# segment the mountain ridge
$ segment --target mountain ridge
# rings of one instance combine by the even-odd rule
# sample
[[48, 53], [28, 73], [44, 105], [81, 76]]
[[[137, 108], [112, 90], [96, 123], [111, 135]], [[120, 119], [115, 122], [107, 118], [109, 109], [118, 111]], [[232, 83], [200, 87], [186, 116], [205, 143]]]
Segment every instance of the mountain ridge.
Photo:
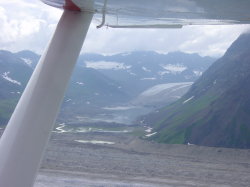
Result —
[[192, 86], [188, 92], [179, 100], [171, 105], [162, 109], [156, 114], [146, 117], [148, 123], [153, 124], [154, 130], [158, 132], [149, 139], [167, 143], [188, 143], [208, 146], [229, 147], [246, 148], [250, 148], [250, 127], [249, 122], [250, 118], [248, 113], [250, 110], [250, 99], [248, 95], [250, 92], [250, 88], [247, 83], [250, 81], [250, 52], [250, 34], [248, 33], [240, 36], [229, 48], [223, 57], [218, 60], [212, 65], [208, 69]]
[[[68, 89], [65, 96], [59, 118], [66, 121], [77, 116], [100, 114], [110, 112], [103, 109], [104, 108], [114, 107], [122, 105], [133, 105], [134, 98], [138, 97], [142, 92], [156, 85], [177, 82], [189, 82], [197, 79], [202, 73], [196, 74], [192, 71], [197, 69], [202, 72], [215, 60], [212, 58], [205, 58], [195, 55], [185, 54], [181, 52], [171, 54], [169, 58], [168, 55], [159, 54], [155, 52], [142, 51], [136, 52], [116, 54], [111, 56], [105, 56], [98, 54], [88, 54], [80, 55], [70, 81]], [[2, 102], [2, 108], [0, 112], [5, 113], [2, 123], [6, 123], [12, 111], [36, 65], [40, 56], [30, 51], [27, 50], [14, 53], [6, 51], [0, 51], [0, 84], [2, 89], [0, 91], [0, 102]], [[182, 95], [187, 90], [183, 90], [172, 94]], [[148, 98], [138, 98], [142, 103]], [[151, 100], [150, 107], [155, 105], [154, 100]], [[9, 99], [10, 105], [4, 103]], [[172, 97], [171, 101], [176, 99]], [[166, 100], [166, 103], [171, 102]], [[6, 106], [11, 106], [10, 109]], [[199, 64], [202, 64], [200, 68]]]

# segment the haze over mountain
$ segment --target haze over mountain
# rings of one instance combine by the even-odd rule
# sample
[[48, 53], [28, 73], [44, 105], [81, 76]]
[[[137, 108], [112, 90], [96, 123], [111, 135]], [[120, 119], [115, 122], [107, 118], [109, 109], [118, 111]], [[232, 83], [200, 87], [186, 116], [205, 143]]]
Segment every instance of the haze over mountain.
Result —
[[187, 93], [180, 99], [169, 106], [165, 107], [150, 115], [146, 116], [145, 123], [152, 125], [154, 129], [149, 139], [155, 140], [161, 142], [177, 144], [188, 143], [200, 145], [225, 147], [246, 148], [250, 148], [250, 96], [250, 88], [249, 84], [250, 80], [250, 33], [242, 35], [232, 44], [223, 57], [218, 60], [195, 82]]
[[[184, 94], [190, 86], [212, 63], [215, 59], [208, 57], [201, 57], [196, 54], [186, 54], [181, 52], [177, 52], [166, 54], [161, 54], [150, 51], [142, 51], [138, 52], [125, 53], [108, 56], [97, 54], [85, 54], [80, 56], [70, 82], [69, 87], [66, 93], [59, 118], [62, 121], [68, 121], [71, 119], [82, 119], [83, 116], [92, 116], [108, 114], [108, 118], [112, 118], [111, 114], [115, 112], [124, 115], [126, 111], [132, 108], [137, 108], [137, 113], [143, 114], [147, 111], [152, 110], [152, 107], [159, 107], [167, 103], [174, 101]], [[0, 53], [0, 120], [1, 124], [6, 124], [14, 107], [35, 67], [40, 57], [40, 56], [30, 51], [23, 51], [16, 53], [1, 50]], [[129, 112], [134, 116], [136, 112]], [[149, 109], [144, 110], [145, 106]]]
[[101, 55], [91, 54], [82, 55], [79, 60], [79, 63], [84, 62], [82, 64], [89, 68], [93, 68], [97, 70], [107, 76], [121, 83], [124, 89], [129, 91], [130, 95], [137, 96], [141, 92], [150, 87], [160, 84], [176, 82], [192, 82], [198, 78], [211, 64], [215, 59], [208, 57], [202, 57], [197, 54], [188, 54], [180, 52], [174, 52], [166, 54], [161, 54], [151, 51], [136, 51], [129, 53], [123, 53], [110, 56], [105, 56]]

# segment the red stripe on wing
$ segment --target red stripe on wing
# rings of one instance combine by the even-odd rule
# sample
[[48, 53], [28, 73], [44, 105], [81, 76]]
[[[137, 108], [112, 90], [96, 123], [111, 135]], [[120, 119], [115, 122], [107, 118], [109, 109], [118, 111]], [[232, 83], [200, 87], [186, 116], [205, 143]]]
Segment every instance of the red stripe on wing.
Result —
[[71, 1], [73, 0], [65, 0], [65, 5], [62, 7], [65, 9], [75, 11], [80, 11], [82, 10]]

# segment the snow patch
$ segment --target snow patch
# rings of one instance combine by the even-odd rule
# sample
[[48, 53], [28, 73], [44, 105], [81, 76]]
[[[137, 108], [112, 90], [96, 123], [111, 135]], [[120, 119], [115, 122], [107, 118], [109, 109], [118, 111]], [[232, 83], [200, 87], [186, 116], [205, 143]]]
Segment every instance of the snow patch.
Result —
[[92, 140], [73, 140], [80, 143], [91, 144], [105, 144], [112, 145], [116, 143], [114, 142], [106, 141]]
[[4, 72], [2, 75], [2, 77], [6, 80], [10, 82], [18, 85], [21, 86], [21, 83], [20, 82], [13, 79], [8, 76], [10, 72]]
[[200, 76], [204, 73], [202, 71], [194, 70], [193, 72], [196, 76]]
[[29, 66], [33, 65], [32, 64], [32, 60], [27, 58], [21, 58], [24, 62], [26, 64]]
[[194, 96], [193, 96], [189, 98], [182, 103], [184, 104], [188, 102], [194, 98]]
[[164, 69], [169, 71], [174, 74], [180, 73], [187, 69], [187, 67], [181, 64], [168, 64], [166, 65], [161, 65]]
[[139, 80], [156, 80], [156, 78], [154, 77], [151, 77], [147, 78], [142, 78]]
[[12, 94], [22, 94], [19, 92], [9, 92]]
[[96, 62], [90, 61], [86, 61], [88, 62], [85, 62], [87, 68], [100, 69], [106, 70], [110, 69], [114, 70], [129, 69], [131, 68], [131, 66], [127, 66], [123, 63], [116, 62], [104, 61], [94, 61]]
[[149, 127], [145, 130], [145, 132], [150, 133], [152, 132], [153, 128]]
[[150, 137], [158, 133], [156, 132], [153, 133], [145, 135], [146, 137]]
[[80, 85], [84, 85], [84, 83], [82, 82], [76, 82], [76, 84]]
[[143, 66], [142, 69], [146, 72], [150, 72], [152, 71]]

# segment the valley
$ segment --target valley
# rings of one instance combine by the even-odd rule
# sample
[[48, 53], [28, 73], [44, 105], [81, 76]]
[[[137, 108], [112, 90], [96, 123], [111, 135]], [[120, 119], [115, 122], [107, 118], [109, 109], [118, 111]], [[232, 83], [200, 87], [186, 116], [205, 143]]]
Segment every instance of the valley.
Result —
[[148, 134], [148, 127], [136, 125], [128, 126], [120, 124], [110, 123], [88, 123], [84, 124], [59, 124], [53, 131], [37, 178], [35, 187], [54, 186], [68, 187], [67, 186], [75, 187], [79, 186], [94, 187], [102, 186], [107, 187], [123, 186], [126, 187], [148, 187], [152, 186], [161, 187], [172, 186], [170, 187], [186, 186], [190, 187], [199, 186], [218, 186], [247, 187], [250, 182], [249, 178], [250, 170], [250, 150], [219, 148], [207, 147], [192, 145], [181, 145], [161, 144], [138, 138], [138, 134]]
[[[196, 54], [188, 54], [180, 52], [174, 52], [167, 54], [162, 54], [151, 51], [136, 51], [128, 53], [122, 53], [108, 56], [99, 54], [86, 54], [80, 55], [71, 79], [57, 120], [59, 123], [64, 122], [80, 121], [87, 119], [98, 118], [105, 121], [111, 121], [129, 124], [136, 120], [138, 116], [146, 114], [160, 107], [179, 99], [212, 63], [216, 59], [209, 57], [202, 57]], [[5, 126], [38, 61], [40, 56], [31, 51], [23, 51], [16, 53], [0, 50], [0, 85], [2, 89], [0, 91], [0, 124]], [[123, 118], [117, 117], [118, 114], [120, 117], [122, 112]]]
[[[191, 139], [183, 140], [191, 129], [183, 130], [179, 133], [175, 126], [184, 119], [200, 111], [216, 100], [216, 95], [210, 94], [215, 92], [208, 92], [207, 97], [201, 97], [203, 93], [214, 85], [216, 91], [221, 92], [216, 86], [220, 84], [220, 79], [206, 79], [207, 70], [215, 59], [207, 57], [201, 57], [196, 54], [188, 54], [177, 52], [166, 54], [161, 54], [154, 52], [145, 51], [139, 52], [124, 53], [108, 56], [97, 54], [89, 54], [81, 55], [78, 61], [63, 102], [55, 127], [52, 132], [36, 181], [35, 187], [53, 186], [72, 187], [82, 186], [97, 187], [103, 186], [108, 187], [122, 186], [126, 187], [177, 186], [218, 186], [247, 187], [250, 183], [249, 177], [250, 171], [250, 149], [244, 149], [215, 147], [208, 144], [209, 147], [201, 146]], [[0, 71], [0, 85], [4, 88], [0, 92], [0, 134], [2, 134], [4, 127], [40, 56], [28, 51], [20, 52], [16, 54], [0, 50], [0, 66], [4, 67]], [[207, 88], [202, 89], [197, 93], [193, 91], [200, 87], [201, 80], [205, 78], [209, 83]], [[27, 74], [24, 76], [15, 67], [16, 65]], [[166, 126], [165, 121], [174, 119], [170, 126]], [[176, 110], [181, 115], [175, 116]], [[184, 107], [179, 111], [179, 106]]]

